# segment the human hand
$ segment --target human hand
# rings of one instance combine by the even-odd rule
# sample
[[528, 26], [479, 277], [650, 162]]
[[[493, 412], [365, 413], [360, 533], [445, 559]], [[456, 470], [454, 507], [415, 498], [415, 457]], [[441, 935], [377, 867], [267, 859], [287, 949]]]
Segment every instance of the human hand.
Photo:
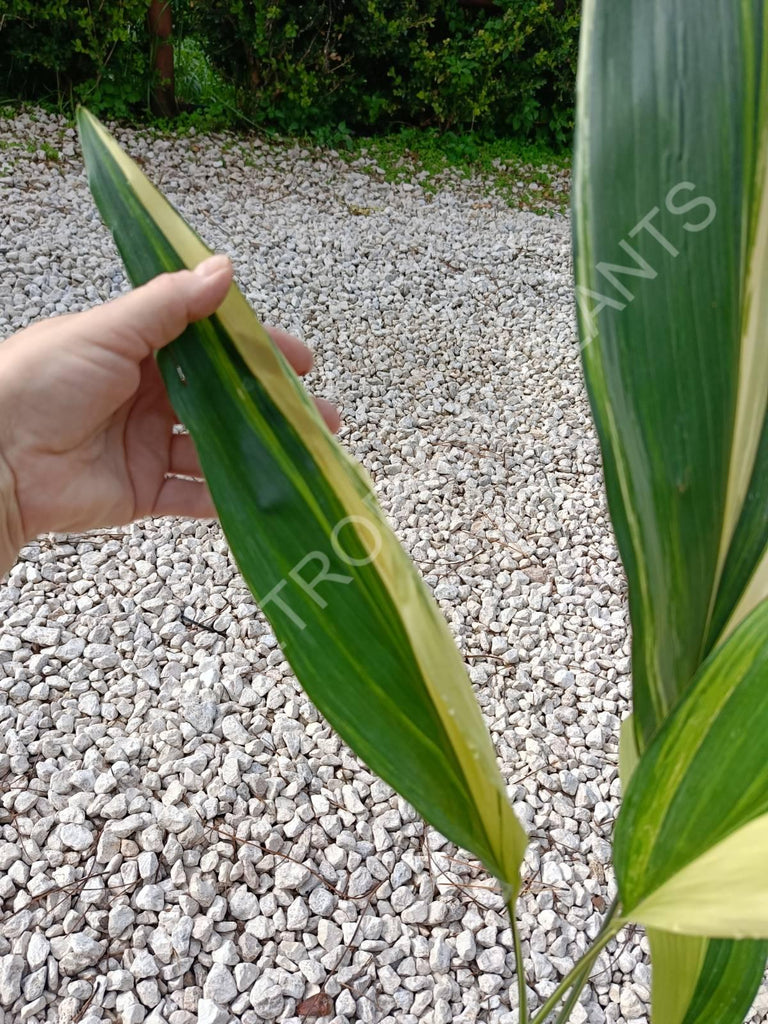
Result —
[[[0, 344], [0, 481], [11, 494], [0, 493], [0, 542], [4, 528], [16, 550], [27, 540], [43, 532], [74, 532], [106, 525], [119, 525], [149, 515], [216, 516], [205, 482], [179, 479], [177, 475], [203, 477], [191, 437], [172, 432], [177, 420], [166, 393], [153, 353], [177, 337], [189, 323], [212, 314], [222, 301], [232, 280], [232, 266], [226, 257], [216, 255], [194, 270], [161, 276], [122, 297], [85, 312], [54, 318], [32, 325]], [[295, 338], [278, 329], [269, 332], [297, 373], [305, 374], [313, 364], [310, 352]], [[331, 404], [319, 399], [317, 405], [331, 429], [338, 429], [339, 418]]]

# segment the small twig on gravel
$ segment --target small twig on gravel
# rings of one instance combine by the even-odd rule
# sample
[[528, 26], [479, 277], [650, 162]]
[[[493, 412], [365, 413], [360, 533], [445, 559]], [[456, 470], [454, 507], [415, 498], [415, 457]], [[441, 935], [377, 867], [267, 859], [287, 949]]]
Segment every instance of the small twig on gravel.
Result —
[[182, 610], [180, 613], [180, 619], [183, 624], [190, 627], [206, 631], [217, 635], [228, 640], [228, 634], [224, 631], [216, 628], [209, 624], [199, 622], [189, 616]]
[[79, 1024], [95, 997], [98, 990], [98, 979], [92, 984], [92, 990], [90, 995], [86, 1000], [72, 1019], [72, 1024]]

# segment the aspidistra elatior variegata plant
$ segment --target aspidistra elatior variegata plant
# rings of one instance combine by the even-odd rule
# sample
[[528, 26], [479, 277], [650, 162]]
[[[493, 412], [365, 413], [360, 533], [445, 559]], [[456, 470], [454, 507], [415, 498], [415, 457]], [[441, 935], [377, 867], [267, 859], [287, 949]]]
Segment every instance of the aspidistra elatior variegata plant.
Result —
[[622, 771], [626, 797], [615, 829], [619, 915], [647, 925], [653, 955], [653, 1024], [737, 1024], [743, 1020], [762, 977], [768, 948], [768, 613], [768, 186], [768, 40], [764, 0], [621, 0], [586, 0], [583, 16], [574, 177], [574, 244], [580, 331], [587, 384], [601, 443], [611, 514], [628, 579], [633, 638], [633, 723], [623, 734]]

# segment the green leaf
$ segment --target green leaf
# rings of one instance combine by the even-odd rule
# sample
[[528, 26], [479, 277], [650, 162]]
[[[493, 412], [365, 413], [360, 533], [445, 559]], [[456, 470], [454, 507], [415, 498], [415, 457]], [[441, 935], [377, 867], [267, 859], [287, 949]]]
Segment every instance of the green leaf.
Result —
[[[762, 981], [768, 950], [768, 943], [759, 941], [711, 939], [698, 935], [682, 935], [649, 926], [647, 932], [652, 962], [652, 997], [651, 1018], [654, 1024], [741, 1024]], [[638, 762], [631, 716], [621, 723], [619, 751], [619, 772], [623, 791], [627, 788]]]
[[[696, 989], [682, 1024], [735, 1024], [744, 1020], [763, 980], [768, 949], [768, 943], [763, 941], [733, 940], [715, 940], [707, 940], [707, 952], [703, 961]], [[680, 940], [689, 937], [677, 936]]]
[[601, 442], [611, 514], [628, 579], [632, 625], [635, 725], [641, 753], [726, 627], [732, 629], [768, 592], [767, 552], [766, 473], [753, 471], [759, 451], [763, 467], [768, 461], [764, 429], [768, 390], [768, 193], [766, 179], [768, 64], [763, 0], [677, 0], [649, 5], [643, 0], [589, 0], [584, 4], [574, 174], [574, 243], [580, 330], [587, 384]]
[[[574, 236], [580, 329], [586, 378], [602, 448], [611, 514], [628, 578], [633, 635], [634, 745], [624, 725], [620, 745], [624, 790], [633, 767], [691, 682], [703, 660], [768, 594], [768, 344], [766, 137], [766, 41], [764, 4], [758, 0], [676, 0], [651, 6], [638, 0], [589, 0], [584, 4], [574, 176]], [[663, 1024], [694, 1024], [702, 1013], [722, 1023], [740, 1021], [758, 985], [767, 950], [763, 942], [704, 941], [672, 935], [650, 929], [654, 972], [654, 1020]]]
[[623, 917], [667, 931], [718, 938], [768, 938], [768, 749], [768, 604], [766, 600], [706, 661], [681, 701], [641, 759], [629, 783], [615, 830], [615, 864]]
[[[271, 341], [235, 285], [214, 317], [189, 327], [179, 339], [159, 352], [158, 362], [175, 409], [191, 433], [233, 555], [309, 696], [351, 747], [446, 836], [477, 855], [511, 892], [517, 890], [526, 837], [510, 808], [489, 737], [447, 624], [382, 515], [366, 477], [330, 434], [299, 381]], [[91, 189], [104, 219], [112, 231], [132, 282], [138, 285], [164, 271], [196, 266], [210, 252], [92, 115], [80, 109], [78, 121]]]
[[708, 939], [704, 937], [676, 934], [649, 927], [648, 932], [653, 970], [651, 1019], [656, 1024], [742, 1024], [762, 981], [768, 952], [768, 943], [760, 941]]
[[[762, 941], [710, 939], [699, 935], [686, 935], [649, 927], [647, 931], [652, 963], [652, 997], [651, 1018], [654, 1024], [741, 1024], [762, 982], [768, 951], [768, 943]], [[622, 722], [619, 749], [619, 769], [622, 787], [625, 792], [638, 762], [631, 716]]]

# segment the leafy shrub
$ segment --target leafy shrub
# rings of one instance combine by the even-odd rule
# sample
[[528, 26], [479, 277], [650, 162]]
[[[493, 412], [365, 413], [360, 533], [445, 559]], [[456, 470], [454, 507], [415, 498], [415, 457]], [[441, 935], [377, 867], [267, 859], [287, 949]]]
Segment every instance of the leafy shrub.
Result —
[[[474, 130], [565, 145], [571, 133], [580, 0], [499, 0], [491, 9], [462, 5], [462, 0], [302, 0], [266, 4], [258, 0], [171, 0], [181, 104], [225, 120], [238, 108], [247, 119], [288, 132], [377, 131], [405, 125], [457, 131]], [[7, 0], [0, 38], [0, 93], [26, 98], [55, 99], [61, 106], [83, 101], [96, 110], [121, 118], [146, 107], [151, 83], [150, 48], [146, 19], [150, 0], [128, 0], [95, 8], [86, 0]]]
[[370, 130], [405, 124], [452, 129], [474, 128], [565, 144], [571, 132], [579, 15], [579, 0], [500, 0], [494, 9], [462, 6], [458, 0], [352, 0], [340, 5], [331, 0], [299, 0], [268, 6], [254, 0], [188, 0], [178, 7], [186, 31], [194, 34], [213, 65], [237, 88], [240, 105], [250, 117], [291, 132], [338, 124]]
[[0, 90], [9, 95], [25, 98], [55, 98], [60, 103], [87, 100], [90, 106], [123, 117], [136, 105], [146, 100], [150, 65], [150, 51], [146, 23], [149, 0], [123, 0], [119, 3], [101, 3], [96, 14], [89, 0], [5, 0], [0, 33]]

